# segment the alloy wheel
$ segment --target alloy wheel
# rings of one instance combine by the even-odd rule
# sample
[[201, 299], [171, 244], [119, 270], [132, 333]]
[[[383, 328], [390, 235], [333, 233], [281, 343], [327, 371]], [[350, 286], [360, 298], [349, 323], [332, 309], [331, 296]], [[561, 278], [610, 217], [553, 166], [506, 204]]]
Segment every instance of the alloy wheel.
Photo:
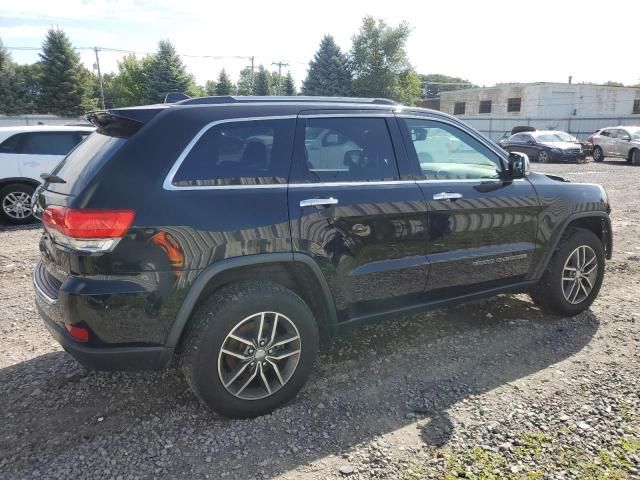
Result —
[[275, 312], [260, 312], [247, 317], [238, 323], [225, 338], [218, 357], [218, 372], [220, 380], [227, 391], [234, 396], [243, 400], [257, 400], [273, 395], [291, 379], [299, 362], [301, 350], [301, 339], [297, 328], [293, 322], [283, 314]]
[[598, 261], [595, 251], [589, 246], [585, 245], [581, 245], [574, 250], [569, 256], [564, 266], [562, 276], [562, 287], [564, 298], [570, 303], [575, 305], [581, 303], [589, 296], [595, 285], [598, 273]]
[[4, 213], [12, 219], [23, 220], [32, 215], [31, 196], [27, 193], [18, 191], [8, 193], [2, 200], [2, 208]]
[[548, 158], [548, 154], [544, 151], [541, 151], [538, 156], [538, 162], [541, 163], [547, 163]]

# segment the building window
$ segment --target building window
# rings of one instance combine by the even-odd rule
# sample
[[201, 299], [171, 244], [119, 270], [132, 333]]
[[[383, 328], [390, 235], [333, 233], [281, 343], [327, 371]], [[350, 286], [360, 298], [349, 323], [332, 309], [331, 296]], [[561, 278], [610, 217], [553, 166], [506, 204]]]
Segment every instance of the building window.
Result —
[[454, 105], [454, 115], [461, 115], [465, 114], [465, 102], [456, 102]]
[[508, 101], [507, 112], [520, 112], [521, 110], [521, 98], [509, 98]]
[[640, 99], [635, 99], [633, 105], [633, 109], [632, 113], [635, 114], [640, 114]]
[[483, 100], [485, 101], [480, 101], [479, 112], [480, 113], [491, 113], [491, 110], [492, 104], [491, 100]]

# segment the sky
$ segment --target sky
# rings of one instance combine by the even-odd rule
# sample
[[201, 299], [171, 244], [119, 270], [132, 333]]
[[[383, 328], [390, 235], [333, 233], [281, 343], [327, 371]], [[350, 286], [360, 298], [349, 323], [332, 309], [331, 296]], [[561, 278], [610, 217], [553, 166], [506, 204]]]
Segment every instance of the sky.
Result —
[[[155, 51], [159, 40], [168, 39], [173, 42], [188, 68], [200, 84], [215, 78], [223, 67], [236, 79], [238, 72], [249, 63], [249, 56], [274, 71], [273, 62], [286, 62], [298, 84], [305, 78], [308, 65], [323, 35], [332, 34], [343, 51], [347, 52], [365, 14], [380, 18], [392, 26], [406, 20], [413, 29], [407, 47], [409, 60], [419, 73], [440, 73], [464, 78], [483, 87], [505, 82], [566, 82], [570, 74], [575, 82], [598, 82], [615, 81], [631, 84], [640, 83], [640, 44], [639, 37], [640, 1], [548, 0], [524, 1], [472, 0], [394, 0], [253, 1], [141, 0], [0, 0], [0, 38], [7, 47], [40, 47], [48, 27], [60, 27], [67, 33], [75, 47], [104, 47], [137, 52], [141, 55]], [[118, 61], [125, 53], [100, 51], [100, 61], [103, 72], [116, 70]], [[10, 50], [17, 63], [31, 63], [38, 60], [38, 51]], [[96, 58], [91, 50], [78, 50], [88, 69], [92, 68]]]

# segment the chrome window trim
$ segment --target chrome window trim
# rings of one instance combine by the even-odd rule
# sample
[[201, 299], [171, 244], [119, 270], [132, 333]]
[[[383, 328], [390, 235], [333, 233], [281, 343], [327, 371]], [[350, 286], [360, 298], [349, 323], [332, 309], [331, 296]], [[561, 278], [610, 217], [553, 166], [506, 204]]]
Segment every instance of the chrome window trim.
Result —
[[232, 187], [231, 189], [240, 187], [241, 188], [247, 187], [258, 188], [286, 185], [287, 184], [251, 185], [231, 185], [209, 186], [177, 186], [173, 184], [174, 177], [187, 156], [198, 141], [207, 131], [215, 126], [226, 123], [231, 123], [248, 122], [264, 120], [296, 119], [297, 115], [284, 115], [280, 116], [244, 117], [222, 119], [211, 122], [202, 127], [187, 145], [173, 165], [166, 177], [163, 184], [163, 189], [171, 191], [180, 190], [194, 190], [213, 189], [221, 187], [228, 189]]
[[391, 112], [386, 113], [350, 113], [322, 114], [302, 114], [298, 116], [298, 118], [305, 119], [330, 118], [393, 118], [395, 115]]

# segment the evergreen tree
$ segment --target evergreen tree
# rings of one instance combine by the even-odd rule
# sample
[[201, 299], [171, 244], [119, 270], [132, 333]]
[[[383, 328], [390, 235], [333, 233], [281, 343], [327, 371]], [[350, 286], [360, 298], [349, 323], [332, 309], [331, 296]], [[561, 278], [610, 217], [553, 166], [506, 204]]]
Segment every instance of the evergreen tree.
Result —
[[353, 43], [350, 55], [350, 64], [354, 78], [353, 83], [353, 91], [356, 96], [369, 97], [387, 97], [400, 100], [412, 99], [415, 95], [415, 82], [416, 78], [407, 56], [405, 46], [410, 33], [410, 28], [406, 22], [402, 22], [396, 27], [391, 27], [381, 20], [376, 20], [372, 17], [364, 17], [360, 32], [353, 37]]
[[216, 95], [216, 82], [213, 80], [207, 80], [204, 87], [205, 93], [208, 96], [212, 96]]
[[268, 96], [273, 94], [272, 89], [272, 83], [271, 74], [263, 67], [265, 66], [260, 65], [254, 79], [254, 94], [258, 96]]
[[252, 81], [252, 72], [250, 67], [245, 67], [240, 73], [239, 79], [237, 83], [237, 95], [243, 96], [247, 96], [254, 95], [254, 87]]
[[332, 36], [328, 35], [321, 40], [319, 49], [310, 63], [307, 77], [303, 83], [302, 92], [305, 95], [330, 96], [351, 96], [351, 75], [347, 64], [347, 60], [340, 50]]
[[40, 56], [42, 64], [39, 105], [42, 113], [50, 113], [65, 116], [74, 116], [84, 113], [90, 94], [84, 67], [81, 65], [79, 55], [75, 51], [65, 33], [58, 29], [50, 29], [47, 33]]
[[12, 91], [16, 99], [15, 114], [26, 114], [39, 113], [38, 109], [41, 84], [40, 80], [42, 69], [42, 63], [38, 62], [30, 65], [15, 65], [14, 70], [15, 76], [11, 79]]
[[287, 96], [294, 96], [297, 94], [296, 89], [295, 83], [293, 78], [291, 72], [287, 72], [287, 74], [284, 78], [283, 85], [282, 91], [283, 89], [283, 94]]
[[233, 95], [235, 91], [235, 87], [232, 82], [229, 76], [223, 68], [220, 72], [217, 82], [216, 88], [215, 90], [215, 94], [220, 96], [229, 95]]
[[150, 59], [144, 67], [144, 97], [145, 103], [162, 103], [167, 93], [172, 92], [188, 93], [195, 88], [195, 83], [192, 76], [186, 72], [185, 66], [172, 43], [166, 39], [159, 42], [158, 51]]

